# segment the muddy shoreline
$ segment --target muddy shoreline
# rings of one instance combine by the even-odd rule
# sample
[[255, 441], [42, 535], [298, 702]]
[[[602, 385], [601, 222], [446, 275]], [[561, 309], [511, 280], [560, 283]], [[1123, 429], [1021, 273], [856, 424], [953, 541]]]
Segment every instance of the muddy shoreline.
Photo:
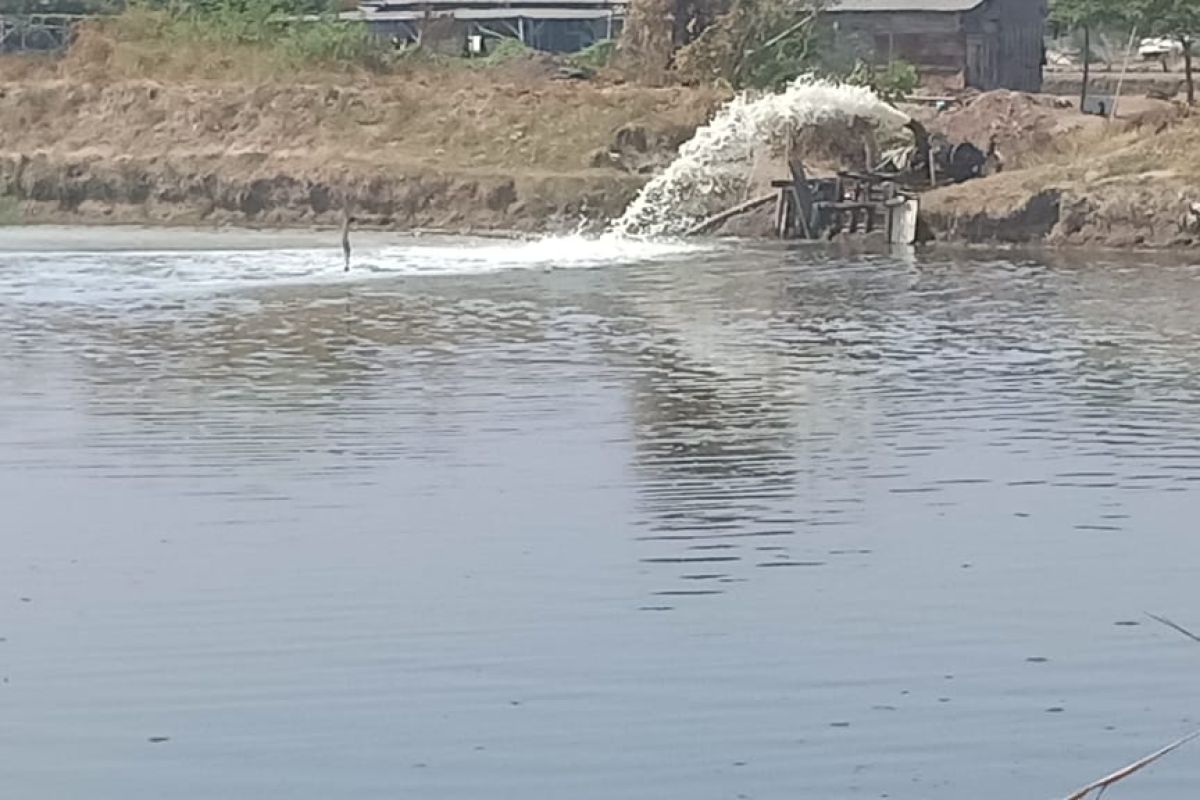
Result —
[[[62, 225], [133, 225], [182, 228], [333, 229], [341, 223], [341, 198], [347, 198], [359, 228], [376, 231], [511, 235], [550, 234], [602, 229], [605, 222], [618, 216], [644, 182], [643, 178], [618, 174], [554, 176], [454, 174], [435, 170], [381, 175], [365, 170], [338, 181], [294, 172], [285, 164], [265, 162], [240, 170], [226, 159], [174, 162], [128, 158], [55, 159], [44, 156], [0, 155], [0, 195], [16, 213], [1, 221], [7, 224]], [[1111, 189], [1099, 195], [1050, 182], [1043, 186], [1034, 183], [997, 201], [985, 182], [942, 189], [924, 196], [923, 215], [938, 243], [953, 244], [1092, 247], [1110, 249], [1193, 249], [1200, 243], [1200, 232], [1181, 210], [1184, 201], [1172, 202], [1173, 209], [1153, 212], [1164, 200], [1153, 188], [1129, 186], [1118, 191], [1120, 202], [1114, 202]], [[726, 234], [745, 233], [735, 225]]]
[[[318, 228], [339, 226], [344, 209], [351, 209], [361, 228], [399, 231], [554, 233], [598, 228], [619, 215], [639, 189], [724, 99], [717, 93], [694, 90], [560, 83], [548, 80], [362, 86], [186, 84], [129, 82], [15, 81], [0, 82], [0, 224], [120, 224], [199, 227]], [[1188, 212], [1200, 199], [1200, 119], [1162, 115], [1144, 122], [1121, 123], [1130, 129], [1058, 163], [1026, 166], [924, 195], [922, 212], [936, 239], [942, 242], [1131, 248], [1194, 248], [1200, 245], [1200, 221]], [[1053, 101], [996, 95], [975, 119], [961, 115], [946, 120], [976, 138], [998, 130], [1009, 152], [1038, 151], [1068, 135], [1054, 127], [1073, 118]]]
[[335, 179], [267, 159], [216, 157], [195, 159], [81, 158], [0, 154], [0, 196], [7, 197], [18, 212], [11, 222], [66, 224], [132, 224], [166, 226], [231, 226], [257, 228], [301, 228], [338, 226], [345, 207], [351, 209], [360, 227], [400, 230], [438, 229], [469, 232], [482, 231], [544, 232], [574, 229], [585, 221], [617, 216], [635, 194], [643, 181], [616, 173], [592, 175], [471, 174], [430, 169], [378, 170], [353, 164]]

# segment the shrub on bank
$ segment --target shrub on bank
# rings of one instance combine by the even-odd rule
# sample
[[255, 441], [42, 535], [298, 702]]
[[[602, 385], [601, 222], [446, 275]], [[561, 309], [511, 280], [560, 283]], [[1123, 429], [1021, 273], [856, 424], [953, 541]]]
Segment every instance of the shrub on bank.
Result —
[[131, 3], [121, 13], [94, 22], [83, 34], [75, 56], [87, 59], [94, 51], [126, 71], [153, 77], [189, 72], [200, 74], [213, 71], [258, 74], [310, 68], [333, 69], [359, 68], [377, 70], [385, 66], [389, 56], [388, 45], [371, 36], [363, 23], [339, 19], [330, 5], [284, 3], [279, 0], [193, 0], [189, 2], [152, 2]]

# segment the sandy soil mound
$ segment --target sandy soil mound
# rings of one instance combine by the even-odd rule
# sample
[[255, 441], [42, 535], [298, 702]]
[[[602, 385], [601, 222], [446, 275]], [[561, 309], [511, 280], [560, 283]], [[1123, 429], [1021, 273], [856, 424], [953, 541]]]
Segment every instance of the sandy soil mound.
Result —
[[1117, 120], [1112, 123], [1100, 116], [1080, 114], [1076, 100], [1055, 95], [1031, 94], [1006, 90], [997, 90], [968, 96], [961, 105], [939, 114], [927, 108], [907, 108], [933, 132], [943, 134], [952, 142], [968, 141], [984, 149], [993, 138], [1008, 167], [1015, 167], [1044, 162], [1048, 156], [1073, 147], [1078, 137], [1100, 135], [1112, 124], [1122, 129], [1131, 124], [1141, 124], [1146, 118], [1167, 119], [1178, 117], [1178, 110], [1170, 103], [1139, 97], [1126, 97], [1119, 103]]
[[964, 104], [938, 114], [928, 108], [908, 109], [933, 132], [942, 134], [954, 142], [970, 142], [983, 149], [994, 139], [999, 151], [1010, 163], [1018, 162], [1029, 153], [1051, 148], [1065, 136], [1085, 128], [1104, 124], [1099, 118], [1084, 116], [1073, 110], [1071, 101], [1056, 96], [1027, 94], [1003, 89], [967, 97]]
[[1105, 136], [1077, 140], [1075, 148], [1032, 168], [1007, 171], [995, 176], [931, 192], [923, 198], [923, 213], [945, 238], [1017, 242], [1048, 241], [1052, 243], [1122, 247], [1183, 247], [1200, 245], [1200, 217], [1192, 210], [1200, 204], [1200, 118], [1177, 116], [1170, 120], [1151, 118], [1147, 124], [1132, 124], [1122, 131], [1114, 128]]

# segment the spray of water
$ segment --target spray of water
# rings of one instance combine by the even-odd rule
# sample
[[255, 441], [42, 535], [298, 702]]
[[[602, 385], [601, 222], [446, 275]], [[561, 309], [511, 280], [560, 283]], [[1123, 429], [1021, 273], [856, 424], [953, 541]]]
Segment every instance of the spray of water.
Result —
[[892, 126], [904, 125], [910, 118], [882, 101], [867, 88], [848, 86], [803, 75], [779, 93], [757, 96], [742, 94], [725, 106], [681, 148], [678, 156], [665, 171], [648, 183], [610, 229], [617, 236], [653, 237], [679, 234], [709, 215], [715, 208], [741, 198], [749, 180], [755, 153], [762, 146], [781, 142], [788, 132], [837, 120], [861, 118]]

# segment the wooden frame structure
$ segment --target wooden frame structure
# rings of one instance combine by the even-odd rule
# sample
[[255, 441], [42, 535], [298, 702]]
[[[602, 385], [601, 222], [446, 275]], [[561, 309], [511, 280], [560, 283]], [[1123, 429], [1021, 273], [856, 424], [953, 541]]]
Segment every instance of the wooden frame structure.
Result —
[[914, 244], [916, 237], [915, 223], [918, 204], [916, 198], [903, 193], [894, 182], [877, 175], [847, 172], [841, 172], [834, 178], [808, 180], [800, 165], [792, 161], [792, 179], [774, 180], [771, 185], [776, 191], [775, 231], [781, 239], [814, 239], [827, 238], [840, 234], [868, 234], [881, 229], [890, 244]]

